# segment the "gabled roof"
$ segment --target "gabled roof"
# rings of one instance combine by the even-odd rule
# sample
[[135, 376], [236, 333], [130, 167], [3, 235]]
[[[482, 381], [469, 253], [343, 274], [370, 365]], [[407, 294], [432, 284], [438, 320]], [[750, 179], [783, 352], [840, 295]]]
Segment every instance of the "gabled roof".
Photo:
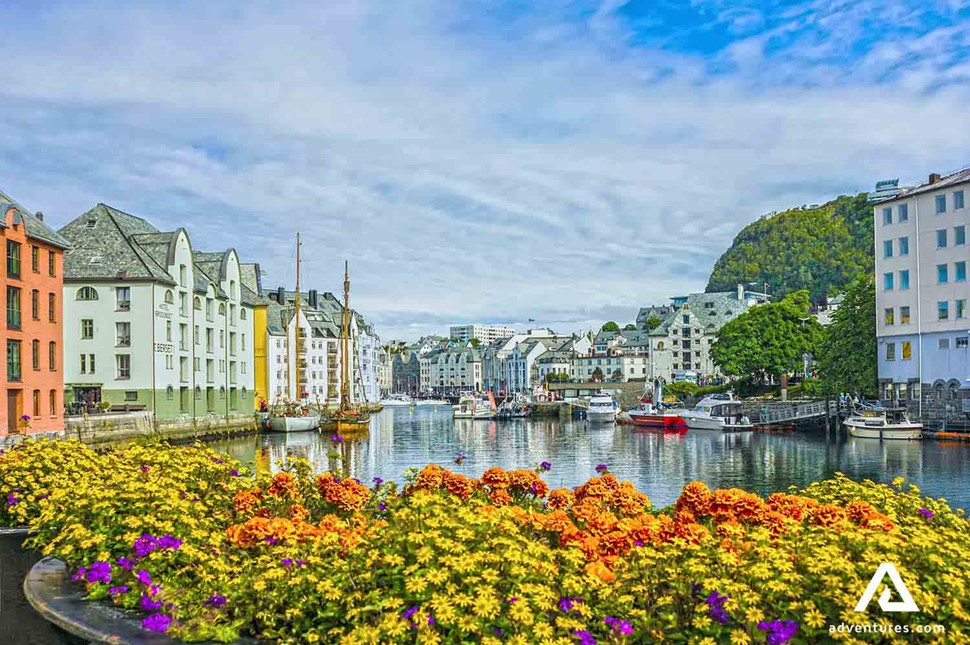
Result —
[[164, 266], [147, 251], [134, 241], [134, 236], [146, 234], [156, 235], [161, 233], [145, 220], [100, 203], [93, 208], [60, 229], [59, 233], [71, 245], [64, 255], [64, 280], [115, 279], [119, 278], [151, 280], [174, 285], [175, 281]]
[[964, 183], [970, 182], [970, 167], [942, 177], [933, 183], [926, 182], [920, 185], [903, 191], [891, 198], [883, 201], [892, 201], [900, 199], [904, 199], [916, 195], [921, 194]]
[[[55, 231], [41, 219], [0, 190], [0, 218], [5, 219], [6, 212], [12, 207], [17, 209], [22, 215], [25, 225], [26, 237], [63, 249], [69, 248], [70, 244], [66, 239]], [[0, 222], [0, 225], [5, 226], [5, 222]]]

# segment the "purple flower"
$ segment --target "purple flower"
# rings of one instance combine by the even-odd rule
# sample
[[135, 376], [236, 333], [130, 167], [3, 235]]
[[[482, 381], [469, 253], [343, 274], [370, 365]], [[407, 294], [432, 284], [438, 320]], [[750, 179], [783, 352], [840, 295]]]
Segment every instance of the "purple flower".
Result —
[[240, 474], [238, 470], [237, 469], [233, 469], [230, 471], [230, 475], [233, 477], [239, 477]]
[[519, 600], [518, 597], [510, 597], [507, 599], [507, 603], [512, 604], [513, 604]]
[[85, 579], [87, 570], [87, 568], [82, 566], [78, 568], [76, 572], [72, 575], [71, 579], [74, 581], [79, 581]]
[[418, 611], [418, 606], [413, 606], [406, 610], [402, 614], [402, 618], [405, 620], [410, 620], [413, 615]]
[[31, 419], [30, 415], [25, 414], [20, 417], [21, 421], [25, 422], [25, 423], [30, 421]]
[[180, 539], [176, 538], [170, 534], [166, 534], [164, 537], [158, 538], [156, 544], [158, 549], [165, 549], [178, 550], [183, 542]]
[[148, 586], [152, 585], [152, 579], [150, 575], [146, 570], [143, 569], [136, 572], [136, 577], [143, 585]]
[[278, 543], [279, 539], [271, 537], [266, 537], [263, 541], [268, 544], [274, 544]]
[[724, 603], [730, 598], [730, 595], [721, 596], [717, 591], [713, 591], [704, 602], [710, 607], [710, 616], [722, 624], [727, 624], [730, 620], [730, 616], [723, 607]]
[[926, 519], [932, 519], [934, 515], [935, 514], [931, 511], [925, 508], [921, 508], [920, 510], [919, 508], [919, 513], [923, 515]]
[[208, 600], [204, 602], [205, 605], [216, 608], [223, 606], [227, 602], [227, 598], [225, 596], [215, 593], [213, 593]]
[[608, 466], [605, 464], [598, 464], [595, 469], [597, 473], [602, 474], [608, 472]]
[[156, 610], [161, 607], [163, 603], [161, 600], [157, 600], [148, 595], [143, 594], [140, 599], [139, 606], [141, 610], [148, 612]]
[[116, 586], [109, 588], [109, 593], [112, 595], [118, 595], [127, 593], [129, 590], [129, 585], [122, 585], [120, 586]]
[[13, 491], [8, 494], [6, 505], [8, 507], [15, 505], [21, 501], [21, 500]]
[[141, 622], [142, 628], [149, 631], [164, 632], [168, 630], [171, 622], [171, 617], [160, 613], [154, 613], [145, 618]]
[[147, 556], [151, 552], [158, 548], [158, 539], [148, 534], [143, 534], [142, 536], [136, 539], [132, 546], [132, 550], [139, 559]]
[[638, 539], [634, 541], [634, 546], [641, 547], [645, 546], [643, 541]]
[[281, 560], [282, 565], [285, 567], [291, 567], [294, 563], [292, 559], [288, 558], [285, 558]]
[[596, 645], [597, 642], [595, 638], [591, 633], [586, 630], [577, 630], [572, 633], [578, 640], [579, 645]]
[[86, 576], [86, 580], [92, 583], [96, 582], [111, 583], [111, 566], [108, 562], [102, 561], [96, 561], [87, 569]]
[[217, 457], [213, 457], [212, 460], [214, 463], [218, 464], [222, 464], [224, 463], [222, 459]]
[[427, 623], [430, 627], [431, 626], [435, 624], [435, 621], [432, 614], [430, 613], [428, 614], [427, 615]]
[[374, 477], [373, 476], [372, 481], [375, 485], [379, 487], [384, 481], [381, 477]]
[[139, 468], [140, 471], [143, 472], [147, 473], [150, 469], [150, 466], [145, 465], [141, 465]]
[[378, 506], [378, 510], [380, 511], [384, 511], [387, 509], [387, 505], [384, 503], [380, 503]]
[[795, 621], [779, 620], [767, 622], [762, 620], [758, 624], [758, 629], [768, 632], [766, 642], [770, 645], [782, 645], [792, 639], [798, 631], [798, 625]]
[[539, 469], [542, 471], [547, 471], [551, 470], [552, 466], [551, 462], [547, 461], [542, 461], [539, 465]]
[[583, 600], [579, 598], [569, 597], [561, 597], [558, 604], [559, 608], [562, 612], [567, 613], [573, 609], [574, 605], [578, 604], [582, 604]]
[[343, 443], [344, 441], [344, 437], [340, 435], [336, 434], [331, 436], [331, 441], [337, 443]]
[[633, 634], [633, 629], [631, 625], [628, 621], [622, 620], [611, 616], [604, 619], [604, 623], [612, 629], [612, 631], [625, 635]]
[[307, 561], [297, 560], [295, 561], [295, 565], [299, 567], [303, 567], [307, 565]]
[[459, 452], [456, 456], [453, 462], [457, 464], [457, 465], [461, 465], [466, 458], [467, 458], [465, 454], [463, 452]]
[[492, 628], [493, 633], [499, 638], [503, 638], [504, 637], [504, 633], [502, 629], [497, 627], [493, 627], [495, 628]]

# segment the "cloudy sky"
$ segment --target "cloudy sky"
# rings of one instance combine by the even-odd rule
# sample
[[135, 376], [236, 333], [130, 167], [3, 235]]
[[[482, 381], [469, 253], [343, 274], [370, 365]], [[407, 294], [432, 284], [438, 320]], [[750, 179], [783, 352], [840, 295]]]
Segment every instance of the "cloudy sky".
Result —
[[3, 49], [0, 61], [0, 188], [59, 227], [100, 201], [149, 219], [163, 231], [184, 225], [199, 249], [236, 248], [245, 260], [263, 264], [266, 285], [293, 284], [295, 231], [305, 238], [304, 278], [324, 290], [339, 290], [343, 258], [352, 260], [352, 304], [375, 321], [383, 338], [411, 338], [461, 321], [536, 322], [567, 332], [609, 320], [630, 321], [639, 306], [704, 287], [712, 264], [742, 227], [762, 213], [867, 190], [880, 178], [919, 179], [970, 164], [970, 1], [820, 0], [806, 2], [636, 1], [509, 3], [491, 1], [315, 2], [300, 6], [277, 2], [7, 2], [0, 3]]

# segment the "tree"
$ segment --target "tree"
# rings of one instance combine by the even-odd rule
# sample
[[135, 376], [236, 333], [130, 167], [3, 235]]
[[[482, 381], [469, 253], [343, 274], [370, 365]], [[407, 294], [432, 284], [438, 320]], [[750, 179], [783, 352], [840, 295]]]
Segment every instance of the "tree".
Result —
[[609, 321], [602, 326], [601, 331], [606, 332], [616, 332], [620, 331], [619, 325], [614, 321]]
[[803, 354], [810, 353], [817, 355], [825, 333], [824, 329], [810, 313], [809, 293], [806, 289], [789, 295], [779, 302], [769, 303], [754, 307], [725, 324], [717, 333], [715, 342], [711, 349], [711, 357], [725, 374], [736, 376], [771, 375], [787, 375], [801, 365]]
[[829, 329], [818, 356], [819, 371], [828, 392], [859, 392], [872, 395], [877, 394], [877, 353], [875, 283], [873, 275], [863, 275], [852, 283], [845, 292], [842, 303], [832, 316], [833, 321]]
[[594, 370], [591, 376], [593, 381], [602, 381], [604, 377], [604, 374], [601, 368], [597, 367]]
[[661, 325], [663, 321], [660, 317], [656, 316], [651, 316], [644, 322], [644, 326], [647, 331], [652, 331]]
[[617, 382], [622, 381], [623, 376], [623, 372], [619, 369], [615, 369], [617, 370], [614, 370], [611, 376], [613, 380]]
[[631, 323], [624, 326], [623, 331], [636, 331], [636, 325], [632, 323]]
[[469, 342], [472, 348], [477, 348], [481, 345], [481, 341], [476, 337], [472, 337]]

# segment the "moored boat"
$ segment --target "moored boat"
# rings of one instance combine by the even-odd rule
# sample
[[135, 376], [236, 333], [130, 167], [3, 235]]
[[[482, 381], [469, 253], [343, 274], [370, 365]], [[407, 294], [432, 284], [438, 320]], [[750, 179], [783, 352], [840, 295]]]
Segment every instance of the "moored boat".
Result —
[[384, 407], [409, 407], [417, 403], [409, 396], [405, 394], [390, 394], [382, 399], [380, 403]]
[[861, 438], [906, 440], [914, 440], [921, 439], [923, 427], [921, 423], [911, 421], [907, 410], [903, 408], [873, 408], [862, 410], [844, 422], [850, 436]]
[[692, 409], [680, 413], [690, 429], [720, 430], [727, 431], [740, 431], [753, 430], [754, 426], [749, 419], [743, 412], [743, 403], [730, 393], [727, 394], [715, 394], [704, 398]]
[[452, 404], [448, 400], [437, 398], [429, 398], [423, 399], [417, 398], [412, 402], [416, 407], [435, 406], [447, 406]]
[[299, 432], [312, 430], [319, 427], [321, 418], [319, 414], [313, 410], [309, 410], [303, 416], [292, 414], [270, 415], [267, 422], [269, 429], [278, 432]]
[[[688, 426], [681, 414], [685, 410], [676, 404], [664, 402], [661, 383], [658, 379], [653, 385], [653, 393], [648, 397], [641, 397], [641, 407], [629, 411], [630, 418], [636, 428], [674, 432], [684, 432], [688, 431]], [[655, 405], [654, 401], [660, 402]]]
[[611, 395], [602, 392], [598, 392], [590, 397], [586, 414], [588, 421], [601, 422], [613, 422], [617, 419], [618, 405]]
[[497, 417], [497, 410], [495, 405], [494, 398], [490, 395], [486, 396], [470, 394], [465, 394], [460, 398], [458, 406], [453, 408], [453, 416], [457, 419], [461, 418], [466, 419], [493, 419]]

